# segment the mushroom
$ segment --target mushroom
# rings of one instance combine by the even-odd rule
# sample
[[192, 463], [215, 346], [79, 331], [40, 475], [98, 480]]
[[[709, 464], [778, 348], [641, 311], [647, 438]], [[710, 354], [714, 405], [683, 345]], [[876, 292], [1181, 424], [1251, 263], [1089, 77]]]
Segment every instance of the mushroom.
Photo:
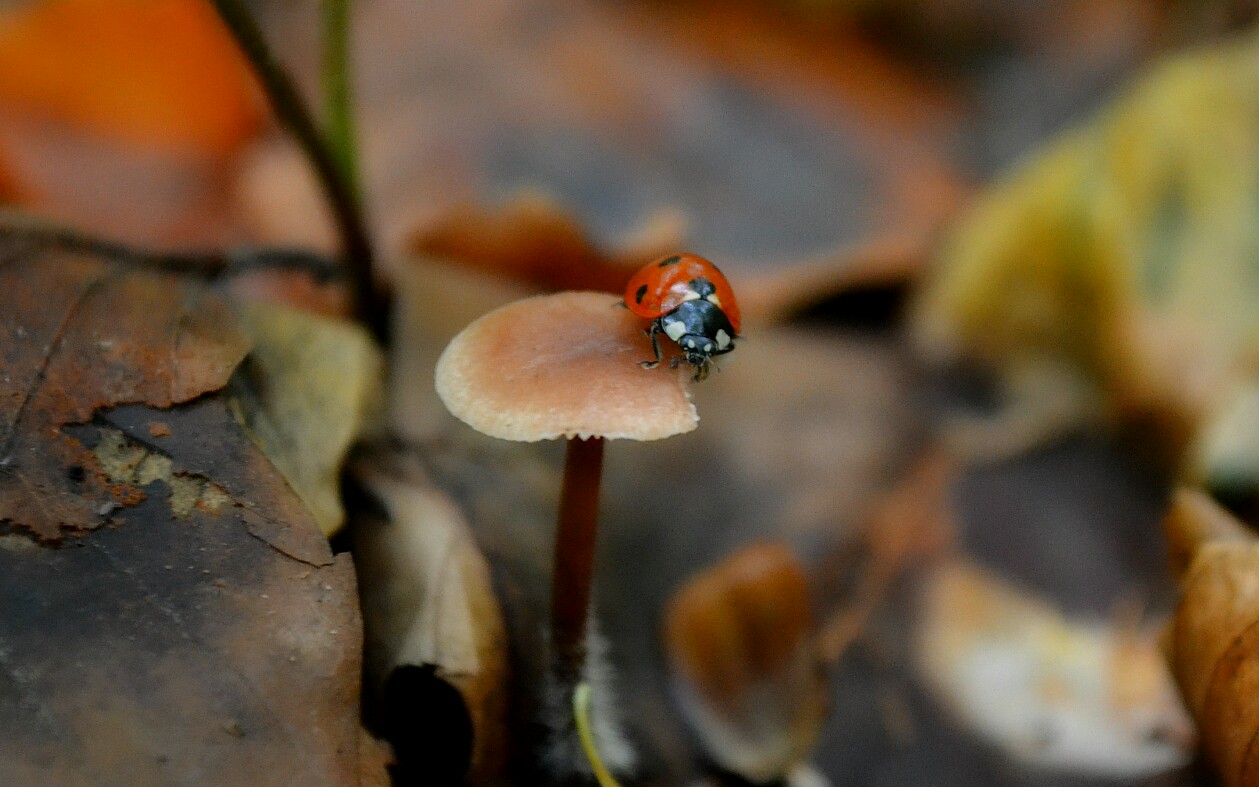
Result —
[[451, 341], [437, 362], [435, 380], [438, 395], [451, 413], [479, 432], [504, 440], [531, 441], [567, 438], [567, 447], [556, 534], [551, 611], [551, 663], [560, 688], [568, 698], [584, 676], [587, 626], [593, 569], [597, 511], [605, 439], [655, 440], [694, 430], [699, 418], [687, 392], [689, 372], [666, 368], [644, 369], [638, 362], [649, 348], [639, 319], [623, 308], [615, 296], [592, 292], [563, 292], [515, 301], [475, 320]]

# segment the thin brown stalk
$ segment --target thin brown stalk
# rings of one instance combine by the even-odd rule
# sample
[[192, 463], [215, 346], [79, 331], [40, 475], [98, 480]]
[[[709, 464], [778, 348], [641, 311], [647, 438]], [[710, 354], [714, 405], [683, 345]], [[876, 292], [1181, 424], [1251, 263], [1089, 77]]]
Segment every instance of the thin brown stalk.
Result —
[[586, 657], [586, 627], [590, 604], [604, 442], [603, 438], [575, 439], [568, 440], [556, 538], [552, 598], [552, 653], [557, 674], [564, 683], [571, 686], [581, 677]]
[[325, 192], [341, 238], [351, 294], [357, 316], [382, 343], [388, 338], [387, 310], [384, 299], [373, 278], [373, 249], [356, 193], [332, 150], [318, 128], [312, 114], [287, 72], [274, 55], [258, 25], [241, 0], [213, 0], [215, 7], [255, 71], [281, 124], [291, 133], [309, 161]]

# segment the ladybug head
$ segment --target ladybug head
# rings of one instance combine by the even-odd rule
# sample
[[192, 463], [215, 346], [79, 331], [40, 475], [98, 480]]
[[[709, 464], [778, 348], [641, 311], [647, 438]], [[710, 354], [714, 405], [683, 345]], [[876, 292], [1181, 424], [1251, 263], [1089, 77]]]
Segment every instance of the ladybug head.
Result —
[[660, 318], [660, 329], [683, 351], [683, 356], [676, 359], [674, 365], [684, 359], [696, 369], [695, 380], [699, 381], [707, 377], [712, 357], [729, 352], [734, 349], [734, 330], [721, 310], [710, 301], [698, 299], [685, 302], [672, 312]]
[[712, 356], [727, 353], [734, 349], [735, 331], [721, 309], [707, 299], [695, 299], [683, 302], [675, 310], [660, 318], [660, 328], [686, 355], [688, 361], [695, 365]]
[[721, 347], [715, 337], [704, 334], [697, 334], [687, 333], [680, 336], [676, 341], [683, 352], [686, 360], [694, 366], [700, 366], [707, 363], [713, 356], [723, 354], [733, 350], [733, 340], [727, 340]]

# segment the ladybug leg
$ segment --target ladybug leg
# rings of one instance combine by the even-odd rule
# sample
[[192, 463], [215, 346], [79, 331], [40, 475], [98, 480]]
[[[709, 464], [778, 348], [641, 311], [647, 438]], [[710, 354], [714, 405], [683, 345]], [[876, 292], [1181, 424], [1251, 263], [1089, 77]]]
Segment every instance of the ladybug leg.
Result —
[[657, 335], [661, 330], [659, 321], [653, 321], [650, 326], [645, 332], [647, 336], [651, 339], [653, 352], [655, 356], [654, 360], [644, 361], [639, 362], [640, 366], [646, 369], [653, 369], [657, 367], [662, 359], [662, 355], [659, 347]]

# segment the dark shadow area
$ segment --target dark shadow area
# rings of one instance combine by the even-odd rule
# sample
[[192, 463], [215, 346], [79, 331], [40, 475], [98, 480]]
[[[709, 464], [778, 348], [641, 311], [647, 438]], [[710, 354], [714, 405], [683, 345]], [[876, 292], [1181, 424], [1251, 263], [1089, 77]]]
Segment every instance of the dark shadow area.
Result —
[[899, 324], [908, 300], [909, 288], [903, 284], [879, 284], [848, 289], [828, 296], [806, 305], [791, 316], [791, 321], [799, 324], [829, 327], [866, 332], [880, 332], [890, 330]]
[[404, 666], [393, 671], [386, 681], [376, 714], [380, 733], [393, 744], [396, 762], [391, 768], [393, 783], [401, 787], [460, 784], [471, 763], [473, 736], [472, 722], [461, 696], [455, 688], [437, 676], [431, 666]]

